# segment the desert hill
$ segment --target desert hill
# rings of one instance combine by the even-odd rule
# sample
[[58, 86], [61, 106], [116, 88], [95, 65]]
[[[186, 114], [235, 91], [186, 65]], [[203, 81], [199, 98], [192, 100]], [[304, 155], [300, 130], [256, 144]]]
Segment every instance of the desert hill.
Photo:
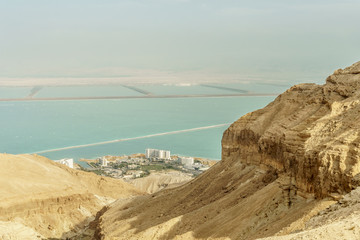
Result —
[[298, 232], [283, 236], [275, 236], [262, 239], [263, 240], [284, 240], [307, 239], [321, 239], [332, 240], [347, 239], [347, 240], [360, 238], [360, 188], [357, 188], [344, 196], [340, 201], [332, 205], [309, 220], [306, 223], [304, 227], [304, 231]]
[[188, 174], [178, 171], [164, 171], [162, 172], [152, 172], [149, 176], [141, 178], [134, 179], [129, 181], [129, 183], [133, 185], [138, 189], [141, 191], [151, 194], [159, 191], [166, 188], [171, 188], [182, 185], [183, 184], [194, 178]]
[[[206, 172], [190, 182], [177, 188], [161, 191], [151, 195], [138, 197], [131, 200], [119, 200], [110, 205], [109, 209], [101, 216], [96, 235], [96, 239], [253, 239], [297, 232], [308, 228], [312, 221], [323, 213], [324, 222], [332, 218], [326, 212], [336, 205], [332, 205], [345, 194], [353, 190], [359, 185], [360, 131], [360, 61], [343, 70], [339, 69], [332, 75], [328, 77], [324, 85], [308, 84], [296, 85], [277, 97], [274, 101], [264, 108], [241, 117], [224, 132], [222, 143], [222, 160]], [[314, 230], [311, 238], [322, 236]], [[333, 239], [342, 239], [340, 235], [333, 234]], [[358, 231], [358, 225], [354, 224], [352, 230]]]
[[0, 161], [1, 165], [0, 172], [0, 239], [30, 239], [53, 238], [64, 238], [73, 236], [84, 230], [89, 223], [93, 220], [95, 215], [99, 211], [107, 204], [116, 199], [129, 197], [141, 194], [143, 193], [125, 182], [105, 177], [101, 177], [94, 174], [71, 169], [63, 165], [54, 162], [44, 157], [33, 155], [20, 155], [0, 154]]

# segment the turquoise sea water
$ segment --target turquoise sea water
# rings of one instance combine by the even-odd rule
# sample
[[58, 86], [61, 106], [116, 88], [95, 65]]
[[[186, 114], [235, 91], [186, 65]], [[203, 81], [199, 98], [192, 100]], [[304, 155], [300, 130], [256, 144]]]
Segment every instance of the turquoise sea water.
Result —
[[[164, 85], [144, 85], [136, 86], [142, 89], [152, 93], [156, 95], [172, 95], [195, 94], [229, 94], [244, 93], [248, 92], [253, 93], [282, 93], [291, 86], [284, 85], [268, 84], [241, 83], [230, 83], [226, 84], [214, 84], [194, 85], [186, 86]], [[220, 88], [214, 88], [218, 86]]]
[[[156, 96], [157, 95], [203, 95], [210, 94], [214, 95], [244, 93], [248, 92], [251, 93], [279, 93], [283, 92], [291, 86], [285, 85], [250, 83], [229, 83], [227, 84], [218, 84], [198, 85], [183, 86], [169, 85], [135, 85], [135, 87]], [[41, 87], [39, 91], [34, 96], [34, 98], [47, 98], [78, 97], [99, 97], [103, 96], [107, 97], [112, 96], [143, 96], [144, 94], [120, 85], [93, 85], [91, 86], [47, 86]], [[28, 96], [33, 88], [31, 87], [0, 87], [0, 99], [5, 98], [22, 98]]]
[[39, 98], [58, 97], [87, 97], [92, 96], [90, 97], [107, 96], [138, 96], [142, 95], [142, 94], [122, 86], [117, 85], [109, 86], [75, 86], [53, 87], [45, 87], [39, 91], [39, 93], [35, 96]]
[[217, 86], [230, 88], [246, 90], [250, 93], [275, 93], [280, 94], [292, 86], [289, 84], [280, 84], [262, 83], [264, 84], [258, 83], [247, 83], [249, 84], [243, 83], [230, 83], [228, 84], [213, 84], [211, 85]]
[[12, 99], [17, 98], [21, 98], [25, 97], [30, 94], [30, 92], [32, 88], [30, 87], [0, 87], [0, 99], [4, 99], [8, 98]]
[[[95, 100], [41, 101], [0, 102], [0, 110], [1, 114], [0, 121], [2, 128], [0, 132], [0, 151], [14, 154], [29, 153], [112, 140], [138, 137], [155, 134], [227, 123], [232, 123], [244, 114], [263, 107], [276, 97], [207, 97], [205, 98], [168, 98], [138, 99]], [[105, 155], [119, 155], [144, 152], [145, 148], [157, 148], [170, 150], [174, 154], [203, 157], [214, 159], [221, 159], [221, 136], [227, 126], [219, 127], [175, 134], [165, 135], [95, 146], [43, 153], [39, 154], [54, 159], [58, 159], [68, 157], [77, 159], [82, 158], [94, 158]]]
[[230, 94], [235, 92], [233, 92], [221, 89], [211, 88], [199, 85], [182, 86], [166, 85], [143, 85], [138, 87], [152, 93], [156, 95], [173, 95], [194, 94]]

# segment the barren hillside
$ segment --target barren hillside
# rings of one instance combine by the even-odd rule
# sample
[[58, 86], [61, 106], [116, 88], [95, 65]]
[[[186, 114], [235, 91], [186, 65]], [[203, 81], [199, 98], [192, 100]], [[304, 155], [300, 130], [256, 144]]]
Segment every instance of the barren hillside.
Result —
[[134, 179], [129, 182], [129, 183], [133, 185], [138, 189], [149, 194], [154, 193], [166, 188], [172, 188], [184, 184], [194, 178], [189, 174], [184, 173], [179, 171], [165, 171], [163, 172], [152, 172], [149, 176], [141, 178]]
[[142, 194], [132, 186], [122, 181], [98, 176], [94, 174], [71, 169], [40, 156], [34, 155], [20, 155], [0, 154], [0, 233], [0, 239], [30, 239], [45, 237], [65, 238], [75, 235], [77, 231], [83, 231], [90, 221], [94, 220], [94, 216], [102, 207], [116, 199], [123, 198]]
[[222, 160], [206, 172], [194, 180], [178, 188], [166, 190], [147, 196], [138, 197], [131, 200], [119, 200], [113, 203], [100, 219], [96, 236], [99, 239], [253, 239], [286, 234], [305, 229], [306, 225], [313, 217], [359, 185], [360, 115], [360, 61], [345, 70], [338, 70], [326, 80], [325, 85], [306, 84], [296, 85], [279, 96], [265, 108], [245, 115], [230, 126], [224, 133], [222, 141]]
[[360, 238], [360, 187], [352, 191], [337, 203], [332, 205], [309, 220], [304, 226], [304, 231], [293, 233], [288, 235], [276, 236], [263, 239], [264, 240], [292, 240], [299, 239], [334, 240], [345, 239], [349, 240], [353, 239], [356, 240]]

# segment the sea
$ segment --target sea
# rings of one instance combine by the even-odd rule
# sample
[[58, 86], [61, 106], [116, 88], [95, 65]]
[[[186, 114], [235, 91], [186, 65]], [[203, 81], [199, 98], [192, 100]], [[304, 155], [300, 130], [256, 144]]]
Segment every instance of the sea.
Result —
[[[2, 127], [0, 134], [0, 152], [15, 154], [36, 153], [54, 160], [65, 158], [74, 158], [77, 163], [80, 158], [92, 159], [107, 155], [126, 155], [136, 153], [144, 153], [146, 148], [152, 148], [170, 150], [172, 155], [190, 156], [207, 158], [217, 160], [221, 159], [221, 140], [223, 132], [235, 121], [243, 115], [256, 110], [265, 106], [275, 99], [278, 94], [286, 90], [288, 85], [252, 84], [218, 84], [209, 86], [197, 85], [184, 86], [168, 85], [153, 85], [135, 86], [138, 91], [123, 85], [107, 86], [78, 86], [42, 87], [33, 97], [33, 102], [25, 99], [34, 89], [30, 87], [0, 87], [0, 99], [8, 99], [0, 102], [0, 123]], [[46, 100], [49, 98], [96, 97], [129, 96], [134, 98], [110, 99], [88, 99]], [[145, 94], [150, 94], [153, 98], [135, 98]], [[251, 93], [252, 95], [240, 95], [243, 93]], [[164, 95], [173, 97], [158, 97]]]

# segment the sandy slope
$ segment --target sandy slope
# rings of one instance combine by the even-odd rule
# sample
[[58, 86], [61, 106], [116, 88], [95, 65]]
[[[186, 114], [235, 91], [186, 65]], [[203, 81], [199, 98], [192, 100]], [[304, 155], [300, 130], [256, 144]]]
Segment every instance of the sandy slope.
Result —
[[[287, 235], [265, 238], [267, 240], [283, 240], [306, 239], [327, 239], [331, 240], [346, 239], [360, 239], [360, 188], [353, 190], [337, 203], [332, 205], [307, 221], [303, 231]], [[283, 235], [281, 232], [279, 235]]]
[[207, 239], [211, 238], [218, 239], [254, 239], [258, 237], [271, 236], [293, 222], [308, 214], [315, 208], [321, 210], [328, 205], [320, 206], [322, 202], [311, 198], [307, 199], [297, 196], [293, 196], [291, 208], [288, 204], [287, 193], [285, 189], [287, 179], [273, 177], [274, 173], [263, 170], [250, 166], [245, 166], [240, 163], [234, 163], [230, 166], [222, 162], [216, 165], [198, 178], [189, 183], [175, 189], [165, 190], [155, 194], [127, 201], [120, 200], [112, 204], [110, 208], [103, 216], [98, 237], [104, 239]]
[[43, 239], [44, 237], [33, 229], [22, 224], [17, 222], [4, 222], [0, 221], [0, 239], [3, 240], [26, 240]]
[[168, 171], [164, 172], [154, 172], [149, 175], [149, 176], [142, 178], [138, 178], [130, 181], [129, 183], [133, 185], [138, 189], [144, 192], [150, 193], [151, 194], [159, 191], [166, 188], [171, 188], [182, 185], [183, 184], [193, 179], [194, 178], [187, 174], [177, 171]]
[[356, 240], [360, 238], [360, 214], [353, 214], [345, 218], [345, 219], [333, 221], [323, 225], [317, 228], [309, 230], [283, 236], [264, 238], [261, 240], [296, 240], [301, 239], [305, 240], [309, 239], [316, 240], [343, 240], [341, 239], [352, 240], [350, 239]]
[[[45, 237], [64, 237], [73, 235], [75, 231], [79, 230], [85, 226], [92, 220], [94, 215], [105, 205], [117, 198], [123, 198], [141, 194], [134, 187], [122, 181], [109, 178], [100, 177], [94, 174], [71, 169], [65, 166], [56, 163], [44, 157], [33, 155], [20, 155], [0, 154], [0, 221], [2, 221], [2, 225], [13, 223], [13, 228], [18, 229], [22, 225]], [[0, 239], [4, 239], [7, 233], [0, 229]]]

